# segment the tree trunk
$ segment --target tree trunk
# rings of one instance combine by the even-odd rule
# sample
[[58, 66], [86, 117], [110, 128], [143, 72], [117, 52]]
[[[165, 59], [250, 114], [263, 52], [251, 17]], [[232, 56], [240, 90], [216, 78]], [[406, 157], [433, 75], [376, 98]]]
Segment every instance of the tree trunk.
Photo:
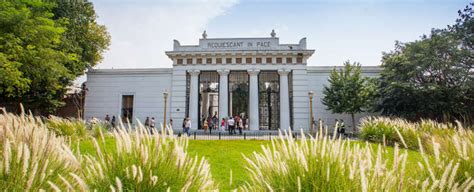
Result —
[[355, 120], [354, 113], [351, 113], [352, 121], [353, 129], [353, 133], [356, 133], [357, 132]]

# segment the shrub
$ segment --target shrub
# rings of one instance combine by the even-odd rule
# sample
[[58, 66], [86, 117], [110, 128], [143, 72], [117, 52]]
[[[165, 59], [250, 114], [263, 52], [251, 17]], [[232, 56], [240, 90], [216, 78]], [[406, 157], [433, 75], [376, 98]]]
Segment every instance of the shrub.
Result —
[[103, 137], [99, 137], [99, 140], [93, 139], [96, 150], [96, 155], [83, 155], [83, 163], [84, 177], [91, 188], [100, 191], [120, 189], [134, 191], [190, 191], [213, 190], [217, 189], [212, 179], [208, 163], [205, 159], [191, 158], [186, 154], [187, 142], [187, 138], [175, 138], [173, 135], [159, 134], [150, 135], [143, 126], [139, 126], [133, 132], [125, 129], [121, 125], [112, 132], [116, 140], [114, 149], [106, 149]]
[[84, 121], [77, 119], [66, 119], [58, 117], [52, 116], [46, 120], [46, 122], [47, 128], [54, 132], [56, 135], [61, 136], [65, 136], [69, 138], [73, 138], [78, 139], [87, 137], [87, 127]]
[[[272, 141], [271, 146], [262, 146], [263, 153], [255, 153], [250, 157], [245, 157], [248, 164], [246, 168], [252, 180], [240, 188], [245, 191], [394, 191], [433, 190], [448, 191], [469, 190], [474, 184], [470, 177], [464, 182], [457, 182], [452, 178], [457, 172], [458, 164], [452, 162], [439, 164], [440, 167], [436, 169], [437, 173], [430, 176], [422, 175], [416, 178], [410, 178], [404, 174], [408, 154], [406, 151], [400, 152], [396, 144], [392, 159], [387, 159], [382, 155], [385, 150], [380, 144], [377, 149], [373, 150], [370, 145], [351, 144], [349, 140], [333, 139], [317, 134], [316, 139], [312, 138], [308, 141], [303, 137], [301, 142], [293, 140], [289, 134], [280, 134], [280, 138]], [[418, 162], [421, 167], [430, 167], [431, 161]]]
[[83, 181], [76, 173], [80, 170], [81, 165], [65, 142], [63, 138], [57, 137], [52, 131], [48, 130], [41, 120], [30, 115], [21, 114], [20, 116], [9, 114], [3, 108], [3, 114], [0, 115], [0, 150], [2, 155], [0, 157], [0, 191], [26, 191], [55, 190], [60, 189], [72, 191], [81, 190], [88, 190]]

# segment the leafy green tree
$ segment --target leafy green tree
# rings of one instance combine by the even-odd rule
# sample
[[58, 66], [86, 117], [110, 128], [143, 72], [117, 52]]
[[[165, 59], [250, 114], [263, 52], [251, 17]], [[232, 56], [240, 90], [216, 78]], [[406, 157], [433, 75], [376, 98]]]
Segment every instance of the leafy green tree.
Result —
[[6, 100], [22, 102], [28, 105], [35, 103], [38, 107], [45, 106], [43, 104], [58, 106], [54, 98], [60, 97], [59, 94], [64, 90], [63, 81], [73, 78], [62, 64], [66, 60], [70, 59], [70, 55], [58, 49], [61, 42], [62, 35], [66, 29], [61, 26], [60, 22], [55, 22], [52, 18], [53, 14], [49, 11], [55, 4], [39, 1], [1, 1], [0, 6], [0, 53], [1, 57], [0, 70], [0, 86], [1, 100]]
[[97, 17], [92, 3], [87, 1], [70, 1], [56, 0], [57, 5], [52, 11], [54, 14], [54, 20], [66, 20], [65, 25], [67, 29], [64, 33], [62, 38], [61, 49], [73, 54], [78, 55], [76, 59], [68, 61], [65, 65], [70, 71], [75, 76], [83, 75], [85, 70], [86, 69], [94, 66], [102, 60], [102, 55], [110, 44], [110, 35], [108, 34], [104, 25], [99, 25], [96, 21]]
[[330, 110], [334, 113], [341, 113], [350, 114], [352, 118], [353, 132], [357, 131], [354, 114], [367, 111], [370, 107], [375, 90], [374, 81], [367, 77], [363, 77], [361, 74], [361, 69], [360, 64], [356, 62], [352, 64], [348, 60], [344, 64], [344, 68], [339, 70], [333, 69], [330, 75], [329, 82], [329, 86], [325, 85], [323, 91], [324, 97], [321, 102]]
[[388, 53], [384, 53], [382, 61], [383, 71], [380, 78], [380, 89], [377, 109], [381, 111], [383, 115], [393, 115], [415, 120], [422, 118], [428, 118], [440, 121], [450, 121], [459, 120], [469, 123], [474, 115], [474, 73], [473, 64], [474, 52], [472, 45], [474, 27], [471, 8], [467, 7], [465, 12], [460, 11], [460, 18], [455, 25], [442, 30], [434, 29], [429, 36], [423, 35], [421, 39], [413, 42], [405, 43], [396, 42], [395, 50]]
[[[83, 7], [74, 3], [46, 1], [23, 1], [0, 1], [0, 101], [4, 104], [14, 104], [23, 103], [26, 108], [38, 113], [48, 114], [64, 104], [62, 100], [68, 88], [77, 76], [83, 74], [86, 68], [93, 66], [100, 60], [100, 56], [109, 44], [110, 38], [106, 32], [104, 27], [96, 24], [92, 6], [85, 3]], [[71, 10], [77, 8], [77, 14], [59, 10]]]

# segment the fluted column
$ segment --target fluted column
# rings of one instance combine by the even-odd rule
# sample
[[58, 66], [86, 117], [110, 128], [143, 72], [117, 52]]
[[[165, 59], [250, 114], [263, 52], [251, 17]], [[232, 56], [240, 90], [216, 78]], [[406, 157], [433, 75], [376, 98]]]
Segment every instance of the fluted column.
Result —
[[199, 89], [199, 77], [200, 71], [198, 70], [188, 70], [188, 73], [189, 71], [191, 77], [190, 88], [189, 110], [189, 116], [191, 120], [191, 129], [193, 130], [197, 130], [200, 123], [198, 115]]
[[226, 118], [229, 116], [228, 111], [229, 113], [228, 106], [228, 78], [229, 70], [225, 70], [223, 69], [217, 71], [219, 74], [219, 97], [218, 95], [219, 101], [219, 123], [222, 118]]
[[252, 130], [259, 130], [259, 97], [258, 92], [259, 94], [258, 87], [258, 75], [260, 71], [260, 70], [256, 69], [247, 70], [250, 77], [250, 82], [249, 80], [250, 85], [249, 92], [249, 116], [248, 114], [249, 120], [249, 129]]
[[280, 129], [282, 130], [286, 130], [290, 129], [290, 111], [289, 98], [288, 77], [290, 70], [286, 69], [280, 69], [278, 71], [280, 78]]

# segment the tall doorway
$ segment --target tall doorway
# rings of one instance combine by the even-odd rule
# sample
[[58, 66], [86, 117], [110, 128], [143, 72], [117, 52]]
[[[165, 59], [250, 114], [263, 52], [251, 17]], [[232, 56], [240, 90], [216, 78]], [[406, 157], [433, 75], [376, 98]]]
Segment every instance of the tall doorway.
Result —
[[259, 75], [259, 122], [259, 126], [261, 130], [277, 130], [280, 125], [280, 104], [279, 75], [277, 71], [261, 71]]
[[218, 97], [219, 89], [219, 74], [215, 71], [202, 71], [199, 76], [199, 122], [198, 129], [201, 129], [205, 119], [208, 119], [218, 115], [219, 101]]
[[233, 116], [238, 115], [242, 117], [247, 118], [249, 103], [249, 77], [247, 71], [231, 71], [229, 75], [229, 84], [228, 82], [229, 88], [229, 114]]

